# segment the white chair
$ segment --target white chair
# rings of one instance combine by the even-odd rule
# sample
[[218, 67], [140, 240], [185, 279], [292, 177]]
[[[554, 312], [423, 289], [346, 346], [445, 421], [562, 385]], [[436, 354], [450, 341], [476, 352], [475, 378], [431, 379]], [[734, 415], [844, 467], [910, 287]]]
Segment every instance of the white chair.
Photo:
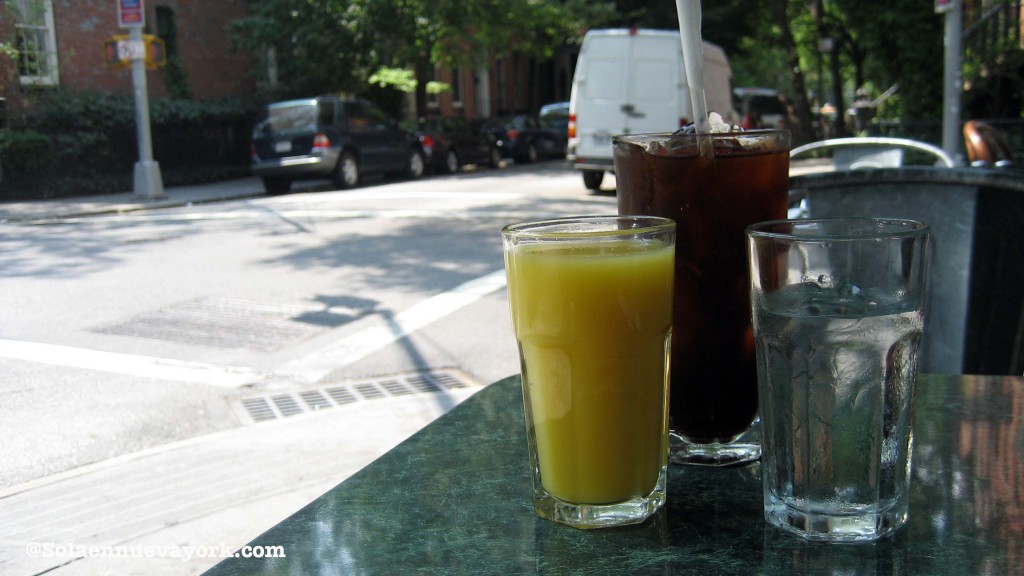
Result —
[[905, 152], [911, 150], [925, 153], [935, 158], [935, 165], [950, 168], [956, 163], [945, 151], [931, 144], [910, 139], [885, 137], [849, 137], [823, 140], [806, 144], [793, 149], [790, 153], [791, 160], [814, 152], [831, 150], [834, 169], [838, 171], [885, 168], [894, 168], [902, 166]]

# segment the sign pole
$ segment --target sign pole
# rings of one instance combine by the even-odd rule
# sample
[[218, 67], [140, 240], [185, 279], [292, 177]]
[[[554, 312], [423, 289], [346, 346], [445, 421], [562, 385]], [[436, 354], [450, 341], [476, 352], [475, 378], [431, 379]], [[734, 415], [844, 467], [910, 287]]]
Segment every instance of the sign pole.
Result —
[[119, 25], [129, 29], [129, 40], [133, 47], [131, 51], [131, 66], [135, 106], [138, 149], [139, 160], [134, 164], [133, 183], [134, 194], [146, 198], [159, 198], [164, 196], [162, 178], [158, 162], [153, 159], [145, 59], [146, 49], [142, 34], [142, 28], [144, 24], [144, 11], [141, 0], [117, 0], [119, 13]]
[[945, 15], [945, 43], [942, 134], [942, 148], [951, 157], [957, 160], [958, 165], [962, 163], [962, 156], [960, 151], [961, 135], [961, 98], [962, 76], [961, 70], [962, 56], [962, 0], [937, 0], [936, 11]]

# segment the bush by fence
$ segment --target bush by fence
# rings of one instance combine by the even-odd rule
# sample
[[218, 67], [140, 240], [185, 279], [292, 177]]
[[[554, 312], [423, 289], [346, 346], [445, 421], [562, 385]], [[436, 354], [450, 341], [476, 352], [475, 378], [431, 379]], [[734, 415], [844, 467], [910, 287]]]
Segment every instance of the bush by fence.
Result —
[[[133, 167], [138, 158], [134, 102], [131, 96], [93, 92], [73, 93], [58, 91], [41, 98], [30, 115], [20, 123], [0, 132], [0, 160], [5, 178], [0, 183], [0, 199], [44, 198], [125, 191], [131, 189]], [[164, 184], [169, 186], [211, 181], [248, 175], [250, 132], [262, 102], [253, 98], [200, 102], [188, 100], [161, 99], [151, 103], [150, 114], [154, 158], [159, 162]]]

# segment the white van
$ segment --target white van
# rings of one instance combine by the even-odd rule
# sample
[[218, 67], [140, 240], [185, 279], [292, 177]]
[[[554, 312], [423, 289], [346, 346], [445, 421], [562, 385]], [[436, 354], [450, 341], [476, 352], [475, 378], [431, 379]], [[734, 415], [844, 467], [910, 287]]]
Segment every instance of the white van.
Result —
[[[582, 170], [585, 187], [592, 190], [599, 189], [605, 172], [613, 172], [611, 136], [631, 133], [672, 132], [693, 120], [678, 31], [634, 29], [606, 29], [588, 31], [581, 45], [571, 89], [569, 116], [568, 158], [574, 169]], [[717, 112], [731, 125], [739, 120], [731, 104], [731, 69], [724, 51], [714, 44], [703, 42], [707, 110]]]

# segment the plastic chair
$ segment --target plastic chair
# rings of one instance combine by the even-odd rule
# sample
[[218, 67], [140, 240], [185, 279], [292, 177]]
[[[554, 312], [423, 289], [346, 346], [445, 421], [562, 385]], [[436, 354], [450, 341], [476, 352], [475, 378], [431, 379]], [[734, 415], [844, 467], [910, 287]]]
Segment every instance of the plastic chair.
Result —
[[995, 168], [1013, 168], [1012, 152], [1008, 143], [1001, 133], [990, 125], [982, 121], [972, 120], [965, 123], [962, 130], [965, 141], [965, 145], [969, 162], [972, 167]]
[[954, 160], [940, 148], [927, 143], [909, 139], [884, 137], [849, 137], [823, 140], [806, 144], [793, 149], [790, 154], [791, 159], [816, 151], [833, 150], [833, 163], [835, 171], [841, 171], [865, 169], [892, 168], [903, 166], [904, 151], [913, 150], [934, 156], [938, 165], [950, 168], [955, 165]]
[[980, 374], [1021, 375], [1024, 371], [1024, 196], [1024, 176], [1011, 172], [962, 168], [908, 167], [896, 169], [860, 170], [794, 176], [790, 181], [790, 206], [804, 208], [800, 216], [815, 217], [873, 216], [915, 219], [929, 223], [932, 229], [928, 314], [922, 346], [921, 371], [946, 374]]

